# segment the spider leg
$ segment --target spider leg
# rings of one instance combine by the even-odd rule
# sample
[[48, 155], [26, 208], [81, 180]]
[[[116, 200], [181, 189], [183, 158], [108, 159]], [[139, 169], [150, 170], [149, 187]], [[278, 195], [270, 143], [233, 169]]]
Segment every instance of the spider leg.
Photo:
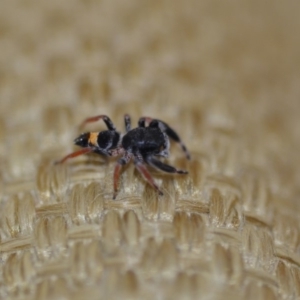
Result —
[[190, 160], [190, 154], [183, 142], [181, 140], [178, 134], [166, 123], [162, 121], [157, 119], [153, 119], [149, 117], [143, 117], [139, 119], [138, 124], [139, 127], [145, 127], [145, 124], [148, 123], [149, 125], [149, 127], [156, 127], [158, 126], [161, 130], [167, 134], [169, 138], [170, 138], [181, 146], [182, 149], [186, 156], [186, 158]]
[[148, 118], [144, 117], [141, 117], [138, 122], [138, 127], [145, 127], [146, 123], [146, 119]]
[[147, 157], [146, 160], [147, 163], [153, 167], [162, 171], [169, 173], [187, 174], [188, 174], [188, 172], [184, 170], [180, 170], [175, 168], [175, 167], [168, 165], [152, 157]]
[[124, 156], [118, 160], [115, 166], [114, 171], [114, 181], [113, 186], [114, 184], [114, 190], [113, 199], [115, 199], [117, 195], [118, 188], [119, 182], [120, 172], [122, 167], [129, 162], [132, 156], [132, 155], [127, 152], [125, 152]]
[[101, 119], [103, 120], [109, 130], [111, 130], [115, 131], [116, 129], [113, 123], [109, 117], [105, 115], [100, 115], [92, 117], [91, 117], [84, 120], [79, 127], [79, 129], [81, 129], [88, 123], [96, 122], [97, 121]]
[[83, 149], [76, 151], [67, 155], [63, 158], [60, 160], [55, 162], [55, 164], [59, 164], [63, 163], [67, 160], [71, 158], [75, 158], [76, 157], [93, 151], [93, 149], [91, 148], [83, 148]]
[[129, 115], [127, 113], [124, 117], [125, 124], [125, 128], [126, 132], [129, 132], [131, 129], [131, 120]]
[[143, 163], [139, 161], [135, 160], [135, 166], [142, 176], [162, 197], [163, 193], [155, 183], [154, 180], [149, 172]]

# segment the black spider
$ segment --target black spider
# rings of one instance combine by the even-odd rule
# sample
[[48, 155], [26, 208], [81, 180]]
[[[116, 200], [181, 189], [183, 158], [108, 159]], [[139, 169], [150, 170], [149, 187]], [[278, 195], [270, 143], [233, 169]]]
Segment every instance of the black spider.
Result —
[[87, 123], [94, 122], [102, 119], [105, 123], [108, 129], [100, 132], [90, 132], [84, 133], [74, 140], [75, 144], [84, 148], [64, 157], [59, 163], [64, 163], [67, 159], [91, 152], [107, 155], [105, 156], [117, 156], [122, 155], [122, 157], [118, 160], [114, 170], [114, 192], [113, 199], [116, 198], [120, 173], [122, 166], [126, 164], [133, 158], [135, 166], [147, 182], [163, 196], [162, 192], [155, 183], [145, 165], [146, 164], [162, 171], [170, 173], [187, 174], [187, 171], [179, 170], [171, 166], [166, 164], [155, 158], [157, 156], [168, 157], [169, 153], [169, 138], [180, 144], [182, 149], [185, 153], [187, 159], [190, 159], [190, 155], [187, 149], [180, 139], [177, 133], [163, 121], [157, 119], [153, 119], [149, 117], [143, 117], [139, 119], [137, 128], [131, 129], [131, 121], [129, 115], [124, 115], [126, 133], [122, 136], [116, 129], [109, 117], [105, 115], [99, 115], [85, 120], [81, 126]]

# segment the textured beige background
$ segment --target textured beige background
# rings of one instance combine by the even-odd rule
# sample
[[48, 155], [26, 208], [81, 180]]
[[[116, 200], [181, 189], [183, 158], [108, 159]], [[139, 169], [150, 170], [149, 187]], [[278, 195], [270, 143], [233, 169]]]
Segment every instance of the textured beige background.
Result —
[[[300, 126], [300, 32], [300, 1], [222, 1], [211, 0], [195, 1], [142, 0], [121, 1], [68, 1], [0, 1], [0, 169], [1, 213], [0, 226], [0, 299], [300, 299], [300, 227], [299, 223], [300, 183]], [[187, 177], [166, 175], [153, 172], [156, 180], [166, 193], [160, 200], [130, 165], [124, 170], [117, 200], [112, 202], [112, 173], [115, 162], [95, 156], [77, 158], [63, 166], [53, 166], [52, 162], [73, 150], [72, 142], [78, 133], [77, 126], [86, 116], [107, 113], [123, 131], [123, 114], [130, 113], [135, 124], [140, 116], [147, 115], [165, 120], [178, 131], [193, 155], [192, 162], [187, 162], [176, 145], [172, 145], [170, 163], [190, 171]], [[87, 130], [103, 130], [102, 122], [88, 126]]]

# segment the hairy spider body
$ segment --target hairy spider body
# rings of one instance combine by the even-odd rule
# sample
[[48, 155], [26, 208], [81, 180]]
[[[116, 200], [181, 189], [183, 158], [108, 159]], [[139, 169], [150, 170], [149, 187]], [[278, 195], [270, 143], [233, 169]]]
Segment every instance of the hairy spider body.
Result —
[[185, 153], [187, 159], [190, 159], [190, 155], [187, 149], [180, 139], [176, 132], [164, 122], [159, 120], [146, 117], [140, 118], [138, 124], [137, 128], [131, 129], [130, 117], [126, 114], [124, 117], [126, 133], [122, 136], [116, 129], [109, 117], [105, 115], [99, 115], [85, 120], [82, 124], [82, 126], [90, 122], [94, 122], [102, 119], [105, 123], [108, 129], [100, 132], [88, 132], [82, 134], [74, 140], [75, 144], [83, 148], [64, 157], [59, 163], [63, 163], [68, 159], [87, 153], [92, 152], [109, 156], [123, 156], [117, 162], [114, 171], [114, 190], [113, 199], [116, 198], [120, 173], [122, 166], [127, 164], [132, 158], [137, 169], [148, 183], [162, 195], [164, 194], [155, 183], [151, 175], [145, 165], [149, 165], [164, 172], [170, 173], [187, 174], [187, 171], [179, 170], [171, 166], [166, 164], [155, 158], [157, 156], [168, 157], [169, 153], [169, 138], [180, 144], [182, 149]]
[[[168, 146], [168, 142], [166, 141], [166, 137], [164, 133], [158, 128], [142, 127], [138, 127], [129, 131], [128, 133], [124, 135], [121, 143], [124, 150], [134, 154], [139, 154], [143, 156], [151, 154], [154, 155], [159, 155], [162, 151], [161, 150], [165, 151]], [[162, 156], [167, 156], [166, 154]]]

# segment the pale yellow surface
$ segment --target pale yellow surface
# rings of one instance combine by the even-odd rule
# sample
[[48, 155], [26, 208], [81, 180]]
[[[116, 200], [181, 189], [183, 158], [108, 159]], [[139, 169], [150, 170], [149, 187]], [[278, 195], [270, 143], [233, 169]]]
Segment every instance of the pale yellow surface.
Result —
[[[255, 299], [300, 299], [300, 133], [300, 1], [221, 1], [103, 0], [5, 1], [0, 2], [0, 217], [0, 299]], [[82, 156], [59, 167], [52, 163], [75, 149], [72, 141], [79, 133], [76, 127], [87, 117], [99, 114], [109, 114], [120, 131], [124, 130], [124, 113], [131, 114], [134, 126], [140, 116], [157, 117], [169, 123], [181, 136], [192, 153], [192, 162], [187, 162], [179, 148], [172, 143], [170, 164], [190, 171], [188, 176], [172, 176], [150, 171], [166, 195], [160, 198], [142, 179], [131, 164], [123, 170], [118, 198], [112, 201], [112, 176], [115, 160], [106, 160], [98, 156]], [[104, 125], [100, 122], [86, 126], [86, 130], [104, 130]]]

